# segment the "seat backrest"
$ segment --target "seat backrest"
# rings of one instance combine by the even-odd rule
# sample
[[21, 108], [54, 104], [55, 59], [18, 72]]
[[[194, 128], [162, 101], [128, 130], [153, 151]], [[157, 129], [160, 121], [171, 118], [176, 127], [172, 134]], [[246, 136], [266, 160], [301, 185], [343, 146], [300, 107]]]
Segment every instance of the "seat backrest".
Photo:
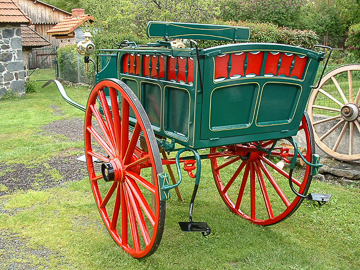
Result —
[[147, 36], [151, 38], [155, 38], [159, 37], [167, 39], [171, 38], [176, 39], [186, 39], [209, 40], [214, 40], [237, 41], [248, 41], [250, 34], [249, 28], [245, 27], [226, 26], [205, 24], [180, 23], [174, 22], [166, 22], [150, 21], [147, 26]]

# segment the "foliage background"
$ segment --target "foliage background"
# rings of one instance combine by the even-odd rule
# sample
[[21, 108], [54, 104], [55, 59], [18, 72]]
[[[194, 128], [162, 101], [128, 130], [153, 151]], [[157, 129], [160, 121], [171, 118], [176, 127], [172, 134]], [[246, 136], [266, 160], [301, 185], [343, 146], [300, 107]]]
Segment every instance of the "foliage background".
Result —
[[[315, 0], [311, 1], [303, 0], [191, 0], [107, 0], [100, 1], [96, 0], [71, 0], [67, 1], [55, 0], [43, 0], [62, 9], [69, 11], [73, 8], [85, 8], [85, 12], [95, 17], [96, 21], [90, 28], [94, 35], [94, 41], [98, 48], [117, 48], [113, 41], [118, 43], [124, 40], [130, 40], [140, 43], [147, 43], [145, 32], [147, 22], [151, 20], [223, 24], [229, 22], [238, 25], [247, 25], [251, 27], [252, 41], [263, 42], [277, 42], [310, 47], [314, 42], [338, 48], [359, 48], [360, 44], [355, 44], [353, 40], [346, 42], [350, 26], [360, 23], [360, 0]], [[353, 60], [360, 60], [357, 54], [351, 49], [347, 51]]]

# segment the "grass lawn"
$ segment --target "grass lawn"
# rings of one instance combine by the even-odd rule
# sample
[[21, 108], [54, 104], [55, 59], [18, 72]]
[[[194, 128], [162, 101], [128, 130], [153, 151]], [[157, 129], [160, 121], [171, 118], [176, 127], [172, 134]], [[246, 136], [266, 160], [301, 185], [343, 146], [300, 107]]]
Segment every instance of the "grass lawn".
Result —
[[[174, 191], [171, 199], [167, 201], [167, 210], [165, 230], [159, 249], [150, 257], [139, 260], [134, 259], [117, 246], [106, 230], [98, 213], [87, 177], [50, 188], [34, 188], [9, 192], [0, 197], [0, 268], [13, 269], [192, 269], [360, 269], [360, 189], [349, 186], [332, 185], [327, 183], [313, 181], [309, 191], [317, 193], [329, 193], [333, 195], [331, 202], [321, 207], [306, 200], [291, 217], [280, 223], [267, 227], [257, 226], [231, 213], [224, 204], [217, 191], [208, 162], [204, 162], [200, 187], [195, 204], [194, 221], [206, 221], [213, 230], [207, 238], [198, 233], [183, 233], [177, 223], [188, 219], [188, 208], [194, 181], [186, 176], [180, 187], [185, 203], [179, 202]], [[53, 71], [39, 70], [32, 75], [31, 79], [36, 81], [36, 93], [28, 94], [26, 98], [0, 101], [1, 120], [0, 139], [0, 177], [10, 170], [13, 164], [23, 164], [26, 169], [44, 166], [49, 169], [47, 175], [39, 174], [38, 181], [56, 181], [63, 176], [60, 171], [51, 167], [49, 160], [65, 153], [70, 154], [72, 159], [82, 155], [83, 141], [72, 141], [60, 135], [44, 135], [41, 127], [55, 121], [76, 118], [83, 119], [84, 113], [70, 106], [62, 100], [54, 84], [42, 89], [43, 80], [54, 78]], [[90, 91], [85, 87], [65, 87], [73, 99], [81, 104], [85, 104]], [[0, 191], [6, 191], [8, 187], [0, 184]], [[25, 181], [20, 178], [13, 181]]]

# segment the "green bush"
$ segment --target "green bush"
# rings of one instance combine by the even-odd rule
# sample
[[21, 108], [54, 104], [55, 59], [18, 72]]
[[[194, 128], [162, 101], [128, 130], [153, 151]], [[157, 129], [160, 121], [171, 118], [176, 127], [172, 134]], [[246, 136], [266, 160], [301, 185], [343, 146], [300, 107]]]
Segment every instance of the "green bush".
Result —
[[27, 94], [30, 93], [35, 93], [36, 91], [35, 85], [34, 82], [30, 81], [29, 81], [25, 83], [25, 91]]
[[347, 50], [354, 58], [354, 60], [359, 61], [360, 59], [360, 23], [358, 24], [357, 24], [350, 26], [348, 33], [348, 37], [346, 42]]
[[[232, 25], [232, 26], [249, 27], [250, 29], [250, 35], [249, 42], [266, 43], [276, 43], [285, 44], [307, 48], [311, 48], [318, 43], [319, 39], [318, 35], [314, 32], [310, 30], [302, 30], [292, 29], [284, 27], [278, 27], [277, 25], [270, 23], [257, 23], [245, 21], [233, 21], [221, 22], [221, 21], [217, 24]], [[205, 41], [200, 43], [202, 47], [208, 47], [225, 44], [229, 42]]]

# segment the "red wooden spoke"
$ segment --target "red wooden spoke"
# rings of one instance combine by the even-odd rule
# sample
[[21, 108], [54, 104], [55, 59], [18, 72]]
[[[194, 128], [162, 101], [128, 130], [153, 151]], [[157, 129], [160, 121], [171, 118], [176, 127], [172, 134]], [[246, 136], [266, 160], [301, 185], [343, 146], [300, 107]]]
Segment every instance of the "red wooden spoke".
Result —
[[111, 198], [112, 197], [114, 192], [118, 186], [118, 182], [113, 182], [113, 183], [111, 187], [107, 193], [105, 197], [101, 203], [100, 206], [100, 208], [105, 208], [108, 202]]
[[247, 163], [245, 170], [242, 180], [242, 183], [239, 192], [235, 207], [236, 210], [239, 210], [240, 208], [241, 203], [243, 198], [244, 192], [246, 185], [250, 169], [249, 163], [248, 165]]
[[108, 154], [111, 158], [114, 158], [114, 153], [100, 135], [93, 127], [87, 127], [87, 131], [93, 136], [100, 145]]
[[137, 182], [143, 186], [152, 193], [156, 194], [155, 193], [155, 186], [151, 183], [149, 182], [141, 176], [133, 172], [127, 170], [126, 175]]
[[154, 214], [152, 209], [144, 196], [140, 189], [137, 185], [134, 180], [128, 178], [127, 184], [130, 188], [132, 192], [136, 198], [138, 203], [140, 204], [145, 214], [149, 220], [152, 226], [155, 226], [155, 214]]
[[117, 190], [113, 212], [110, 228], [110, 230], [116, 230], [117, 223], [119, 215], [120, 208], [120, 204], [121, 204], [124, 202], [122, 201], [123, 197], [123, 191], [121, 185], [119, 185], [117, 189]]
[[139, 159], [126, 166], [127, 171], [128, 170], [134, 167], [135, 166], [141, 165], [142, 164], [146, 162], [151, 158], [149, 157], [151, 156], [147, 155]]
[[115, 147], [115, 141], [114, 124], [113, 119], [110, 108], [105, 95], [104, 90], [99, 90], [99, 96], [104, 113], [107, 125], [108, 128], [111, 141], [111, 142]]
[[216, 168], [217, 171], [222, 169], [228, 166], [241, 159], [240, 157], [235, 157], [237, 158], [234, 158], [227, 162]]
[[[288, 179], [289, 178], [289, 174], [285, 171], [276, 166], [275, 164], [266, 158], [264, 157], [260, 158], [267, 164], [275, 170], [284, 176]], [[294, 177], [292, 177], [292, 182], [298, 186], [301, 186], [301, 182], [299, 181]]]
[[134, 209], [131, 204], [128, 192], [127, 191], [125, 188], [125, 185], [123, 185], [125, 198], [126, 205], [129, 219], [131, 234], [135, 251], [139, 252], [141, 249], [139, 236], [137, 228], [137, 224], [134, 212]]
[[235, 180], [238, 176], [242, 170], [246, 163], [244, 162], [241, 163], [241, 164], [235, 172], [234, 174], [228, 183], [223, 190], [224, 193], [226, 193]]
[[90, 181], [95, 182], [101, 179], [103, 179], [103, 175], [101, 175], [97, 176], [91, 177]]
[[259, 165], [262, 170], [265, 174], [269, 181], [272, 185], [279, 196], [287, 207], [290, 206], [290, 203], [286, 196], [269, 171], [263, 163], [261, 159], [259, 162]]
[[112, 106], [112, 112], [114, 123], [116, 151], [116, 155], [119, 156], [120, 154], [121, 131], [121, 120], [119, 112], [118, 99], [117, 93], [116, 89], [112, 88], [109, 88], [110, 97]]
[[141, 129], [140, 125], [137, 123], [136, 123], [132, 136], [127, 148], [124, 158], [124, 163], [125, 165], [130, 163], [132, 155], [134, 154], [134, 151], [138, 141], [140, 135]]
[[129, 197], [129, 201], [131, 204], [131, 206], [136, 217], [137, 222], [145, 243], [147, 245], [149, 244], [151, 240], [147, 226], [139, 204], [134, 197], [130, 188], [128, 184], [126, 184], [126, 188], [128, 197]]
[[110, 159], [106, 157], [105, 157], [102, 155], [98, 153], [91, 151], [87, 151], [87, 154], [91, 155], [91, 156], [96, 158], [104, 162], [110, 162]]
[[125, 199], [126, 201], [124, 189], [123, 185], [120, 185], [119, 189], [121, 190], [121, 234], [122, 244], [125, 246], [129, 245], [128, 244], [128, 217], [126, 204]]
[[110, 148], [111, 148], [114, 153], [115, 153], [114, 143], [111, 137], [112, 137], [107, 126], [102, 117], [98, 109], [94, 105], [90, 105], [90, 107], [96, 119], [98, 124], [99, 124], [100, 128], [106, 139]]
[[129, 115], [130, 117], [129, 110], [129, 104], [124, 98], [122, 101], [122, 115], [121, 134], [121, 140], [120, 157], [123, 158], [125, 154], [125, 152], [127, 148], [128, 143], [129, 121]]
[[263, 196], [267, 211], [270, 219], [274, 218], [274, 214], [272, 209], [268, 193], [266, 187], [261, 170], [260, 170], [258, 165], [259, 161], [255, 162], [252, 164], [254, 165], [258, 180]]
[[248, 165], [250, 165], [250, 192], [251, 192], [250, 196], [251, 200], [251, 217], [254, 221], [256, 218], [256, 187], [255, 176], [255, 172], [254, 167], [252, 162]]

